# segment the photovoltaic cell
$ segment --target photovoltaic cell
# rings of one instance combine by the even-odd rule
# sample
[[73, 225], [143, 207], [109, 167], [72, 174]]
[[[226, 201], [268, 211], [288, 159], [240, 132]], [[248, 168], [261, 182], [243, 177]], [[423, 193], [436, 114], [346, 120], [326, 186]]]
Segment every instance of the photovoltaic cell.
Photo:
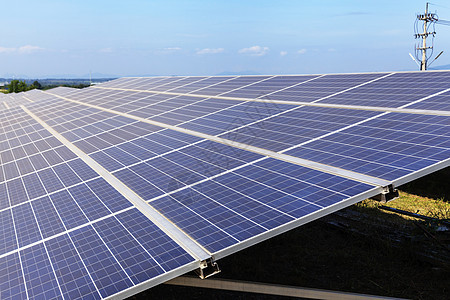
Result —
[[26, 288], [24, 283], [22, 269], [19, 257], [17, 253], [12, 254], [7, 256], [0, 257], [0, 270], [3, 270], [0, 273], [0, 293], [1, 299], [6, 299], [10, 300], [17, 299], [24, 299], [27, 297], [26, 292]]
[[63, 299], [61, 293], [48, 257], [44, 244], [39, 244], [32, 247], [25, 249], [20, 253], [21, 257], [23, 271], [26, 284], [28, 297], [31, 299]]
[[86, 269], [84, 263], [80, 257], [78, 252], [75, 248], [73, 243], [68, 235], [62, 235], [48, 241], [45, 244], [48, 250], [49, 257], [54, 269], [63, 294], [64, 298], [69, 299], [89, 298], [90, 299], [102, 299], [96, 287], [92, 281], [90, 275]]
[[98, 235], [96, 231], [91, 226], [87, 226], [70, 233], [70, 236], [77, 250], [102, 297], [107, 297], [132, 286], [133, 284], [128, 276]]

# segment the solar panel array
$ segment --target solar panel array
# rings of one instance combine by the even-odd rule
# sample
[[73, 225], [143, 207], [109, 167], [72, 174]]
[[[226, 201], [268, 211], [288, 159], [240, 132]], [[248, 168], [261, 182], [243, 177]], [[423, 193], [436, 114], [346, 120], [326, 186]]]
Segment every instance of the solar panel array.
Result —
[[87, 298], [126, 297], [205, 265], [271, 237], [367, 198], [392, 191], [395, 187], [450, 165], [450, 71], [434, 72], [417, 72], [284, 76], [157, 77], [147, 78], [122, 78], [85, 89], [58, 88], [45, 92], [35, 90], [15, 95], [0, 95], [0, 160], [0, 299], [40, 298]]

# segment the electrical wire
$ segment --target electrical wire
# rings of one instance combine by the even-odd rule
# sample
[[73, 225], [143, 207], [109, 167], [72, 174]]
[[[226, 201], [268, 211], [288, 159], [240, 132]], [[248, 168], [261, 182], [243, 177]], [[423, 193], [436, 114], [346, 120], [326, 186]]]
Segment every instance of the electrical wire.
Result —
[[444, 20], [439, 19], [436, 23], [439, 25], [441, 25], [450, 26], [450, 21]]
[[[431, 34], [431, 47], [428, 49], [431, 51], [426, 51], [425, 63], [427, 63], [432, 56], [434, 51], [435, 26], [438, 21], [439, 23], [439, 19], [437, 13], [433, 13], [434, 16], [430, 19], [428, 28], [432, 28]], [[415, 49], [415, 56], [418, 61], [422, 61], [421, 54], [422, 50], [418, 50], [422, 46], [420, 40], [416, 45], [414, 51]], [[416, 39], [420, 38], [419, 34], [420, 34], [421, 29], [419, 27], [419, 18], [416, 18], [414, 25], [415, 35]], [[444, 20], [444, 23], [448, 22], [450, 27], [450, 22]]]

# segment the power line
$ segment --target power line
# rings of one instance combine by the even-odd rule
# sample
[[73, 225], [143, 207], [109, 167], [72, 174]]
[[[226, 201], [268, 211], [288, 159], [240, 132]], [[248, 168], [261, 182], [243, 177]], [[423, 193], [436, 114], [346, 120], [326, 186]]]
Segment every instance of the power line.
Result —
[[437, 24], [439, 25], [443, 25], [450, 26], [450, 21], [439, 19], [438, 19], [436, 23]]

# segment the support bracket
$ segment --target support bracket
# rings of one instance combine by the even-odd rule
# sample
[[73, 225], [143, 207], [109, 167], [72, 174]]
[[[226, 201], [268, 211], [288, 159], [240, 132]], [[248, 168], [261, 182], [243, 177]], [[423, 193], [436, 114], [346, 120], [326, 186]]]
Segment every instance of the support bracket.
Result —
[[220, 273], [220, 270], [218, 264], [212, 258], [207, 260], [202, 261], [199, 268], [195, 271], [198, 276], [202, 279], [205, 279], [218, 273]]
[[383, 188], [383, 192], [371, 198], [372, 199], [380, 202], [384, 204], [399, 197], [399, 193], [397, 189], [394, 189], [393, 185], [390, 185]]

